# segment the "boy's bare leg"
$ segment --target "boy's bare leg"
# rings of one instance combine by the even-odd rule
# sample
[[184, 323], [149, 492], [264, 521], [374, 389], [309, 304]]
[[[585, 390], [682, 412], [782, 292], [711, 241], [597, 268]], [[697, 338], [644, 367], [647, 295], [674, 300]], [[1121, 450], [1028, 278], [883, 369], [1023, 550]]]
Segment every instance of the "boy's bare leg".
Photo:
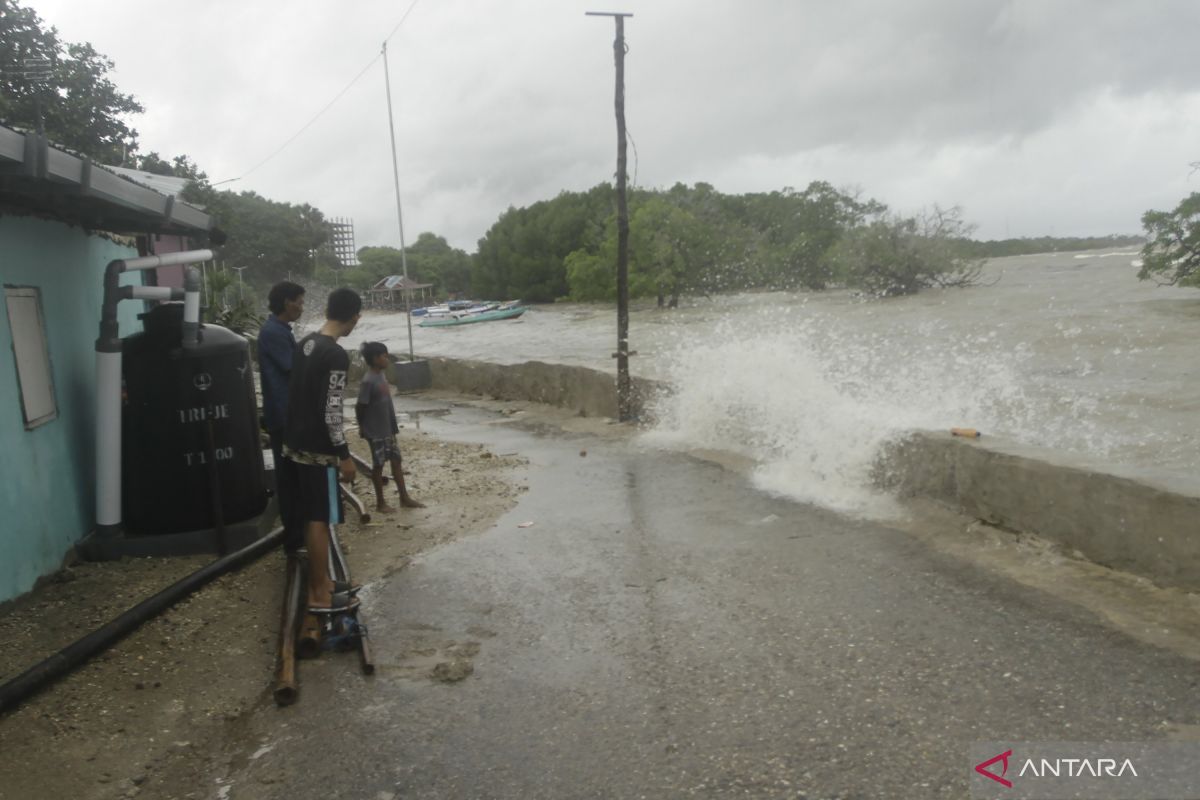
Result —
[[308, 554], [308, 606], [313, 607], [327, 607], [331, 602], [333, 582], [329, 572], [329, 525], [323, 522], [311, 521], [306, 524], [305, 535]]
[[396, 510], [385, 502], [384, 491], [383, 464], [373, 466], [371, 475], [376, 497], [376, 510], [387, 514]]
[[405, 508], [425, 508], [424, 504], [417, 501], [409, 495], [404, 478], [401, 460], [394, 457], [391, 461], [392, 476], [398, 488], [401, 504]]

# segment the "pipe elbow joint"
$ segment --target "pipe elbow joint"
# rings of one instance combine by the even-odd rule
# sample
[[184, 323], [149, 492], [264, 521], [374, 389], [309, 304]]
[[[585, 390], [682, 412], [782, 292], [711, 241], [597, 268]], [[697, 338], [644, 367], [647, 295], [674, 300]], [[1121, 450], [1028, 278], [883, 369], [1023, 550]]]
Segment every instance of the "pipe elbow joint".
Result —
[[99, 328], [99, 335], [96, 346], [98, 350], [112, 352], [120, 349], [117, 309], [118, 304], [122, 298], [120, 288], [120, 276], [125, 270], [125, 260], [118, 259], [109, 262], [104, 270], [102, 310]]
[[184, 278], [184, 288], [185, 292], [194, 292], [199, 293], [202, 288], [202, 279], [200, 270], [193, 266], [186, 267]]

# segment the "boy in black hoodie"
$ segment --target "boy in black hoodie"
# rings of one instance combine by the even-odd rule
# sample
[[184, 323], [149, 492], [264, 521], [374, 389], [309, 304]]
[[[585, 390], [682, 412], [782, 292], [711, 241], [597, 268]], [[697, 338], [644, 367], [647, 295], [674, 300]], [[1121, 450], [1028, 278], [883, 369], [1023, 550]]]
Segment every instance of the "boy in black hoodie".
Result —
[[356, 472], [343, 431], [343, 399], [349, 362], [348, 354], [336, 341], [353, 331], [360, 317], [362, 300], [354, 291], [341, 287], [329, 295], [325, 322], [320, 330], [303, 338], [295, 349], [290, 377], [283, 454], [289, 474], [292, 522], [304, 531], [309, 567], [307, 598], [310, 611], [320, 614], [348, 610], [358, 602], [350, 596], [350, 587], [335, 587], [328, 566], [330, 525], [342, 523], [343, 518], [337, 480], [352, 481]]

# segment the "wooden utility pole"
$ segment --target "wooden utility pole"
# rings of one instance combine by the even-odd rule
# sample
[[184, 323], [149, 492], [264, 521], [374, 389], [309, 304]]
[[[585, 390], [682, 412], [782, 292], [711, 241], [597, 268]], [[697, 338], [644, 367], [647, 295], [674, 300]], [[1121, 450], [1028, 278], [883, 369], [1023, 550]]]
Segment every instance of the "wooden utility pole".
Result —
[[628, 327], [629, 323], [628, 260], [629, 227], [626, 186], [627, 137], [625, 123], [624, 92], [624, 58], [626, 50], [624, 35], [624, 18], [634, 16], [630, 13], [608, 12], [585, 12], [592, 16], [610, 16], [614, 18], [616, 29], [614, 52], [616, 76], [615, 105], [618, 144], [617, 155], [617, 213], [618, 235], [617, 278], [618, 307], [617, 314], [618, 339], [617, 352], [613, 354], [617, 361], [617, 385], [618, 417], [619, 421], [628, 421], [632, 418], [629, 361]]

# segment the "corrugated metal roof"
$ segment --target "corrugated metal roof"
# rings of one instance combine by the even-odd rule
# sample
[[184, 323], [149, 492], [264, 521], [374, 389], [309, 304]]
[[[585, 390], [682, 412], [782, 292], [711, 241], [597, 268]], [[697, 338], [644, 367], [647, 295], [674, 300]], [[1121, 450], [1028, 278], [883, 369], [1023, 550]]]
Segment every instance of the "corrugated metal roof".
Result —
[[189, 179], [160, 175], [127, 168], [109, 166], [105, 165], [106, 169], [157, 191], [163, 194], [173, 196], [179, 196], [190, 181]]
[[419, 283], [411, 279], [407, 279], [403, 276], [399, 275], [392, 275], [381, 279], [373, 286], [373, 290], [387, 291], [399, 289], [402, 290], [406, 288], [413, 289], [429, 288], [434, 285], [429, 283]]
[[213, 220], [200, 209], [178, 200], [175, 192], [161, 191], [54, 145], [44, 137], [0, 126], [0, 205], [75, 223], [89, 229], [121, 233], [147, 232], [189, 234], [211, 230]]

